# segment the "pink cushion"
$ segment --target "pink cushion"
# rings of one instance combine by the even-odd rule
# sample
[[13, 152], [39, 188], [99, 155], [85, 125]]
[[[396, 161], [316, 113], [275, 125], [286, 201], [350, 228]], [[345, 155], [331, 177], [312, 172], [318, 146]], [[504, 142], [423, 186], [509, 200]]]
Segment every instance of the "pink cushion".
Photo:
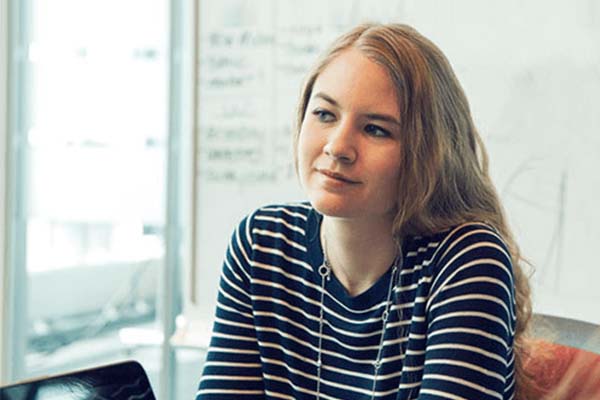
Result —
[[525, 363], [525, 369], [534, 381], [533, 393], [536, 393], [533, 398], [545, 399], [576, 400], [585, 400], [600, 399], [600, 355], [568, 346], [558, 344], [540, 340], [535, 340], [532, 344], [530, 357]]

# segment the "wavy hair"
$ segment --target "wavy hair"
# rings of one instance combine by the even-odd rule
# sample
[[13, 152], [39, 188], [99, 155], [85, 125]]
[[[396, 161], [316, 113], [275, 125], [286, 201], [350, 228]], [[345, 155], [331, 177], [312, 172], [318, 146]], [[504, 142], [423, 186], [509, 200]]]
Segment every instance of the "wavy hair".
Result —
[[498, 231], [509, 248], [513, 266], [517, 323], [515, 331], [514, 345], [517, 388], [517, 398], [527, 398], [529, 378], [522, 366], [527, 357], [526, 332], [531, 315], [529, 277], [524, 271], [525, 261], [511, 232], [497, 192], [489, 175], [487, 154], [480, 136], [476, 130], [466, 96], [448, 60], [437, 46], [410, 26], [399, 24], [362, 24], [337, 39], [312, 70], [303, 86], [298, 106], [294, 143], [294, 153], [297, 161], [298, 143], [301, 127], [316, 79], [335, 57], [349, 48], [357, 49], [386, 70], [396, 88], [402, 132], [401, 173], [397, 198], [398, 209], [394, 219], [393, 234], [397, 240], [409, 235], [427, 235], [467, 222], [478, 221], [488, 224]]

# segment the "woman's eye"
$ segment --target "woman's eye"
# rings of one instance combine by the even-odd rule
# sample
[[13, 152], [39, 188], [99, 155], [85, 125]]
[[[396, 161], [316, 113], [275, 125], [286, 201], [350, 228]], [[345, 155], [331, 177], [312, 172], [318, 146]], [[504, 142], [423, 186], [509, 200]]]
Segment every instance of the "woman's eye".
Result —
[[332, 122], [335, 118], [335, 117], [331, 112], [321, 109], [317, 109], [313, 111], [313, 115], [315, 115], [320, 122]]
[[376, 125], [371, 124], [367, 124], [365, 128], [365, 132], [372, 136], [379, 137], [388, 137], [392, 135], [386, 130]]

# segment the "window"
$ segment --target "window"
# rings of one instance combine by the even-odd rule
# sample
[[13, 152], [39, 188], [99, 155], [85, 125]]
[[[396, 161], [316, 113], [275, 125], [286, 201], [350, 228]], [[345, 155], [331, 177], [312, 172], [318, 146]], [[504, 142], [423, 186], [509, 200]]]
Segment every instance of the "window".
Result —
[[162, 281], [174, 266], [167, 266], [166, 207], [171, 94], [169, 84], [171, 71], [169, 18], [172, 4], [169, 0], [92, 1], [88, 0], [10, 1], [12, 29], [11, 58], [11, 166], [11, 249], [10, 268], [13, 273], [9, 367], [8, 378], [13, 380], [105, 363], [125, 358], [136, 358], [145, 366], [155, 389], [159, 392], [159, 375], [172, 365], [163, 361], [164, 315], [174, 300], [164, 301], [165, 296], [177, 297], [180, 293], [163, 293]]

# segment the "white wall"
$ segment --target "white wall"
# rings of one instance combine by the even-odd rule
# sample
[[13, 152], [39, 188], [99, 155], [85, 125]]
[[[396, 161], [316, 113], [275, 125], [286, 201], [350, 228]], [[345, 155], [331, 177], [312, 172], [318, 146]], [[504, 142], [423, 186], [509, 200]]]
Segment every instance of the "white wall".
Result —
[[[7, 21], [8, 23], [6, 0], [0, 0], [0, 300], [0, 341], [0, 361], [4, 357], [3, 351], [4, 337], [3, 339], [4, 325], [4, 314], [5, 254], [6, 201], [7, 152], [6, 151], [7, 135], [6, 131], [7, 125], [6, 111], [7, 107], [7, 79], [6, 79], [8, 63], [7, 62]], [[2, 369], [3, 363], [0, 362], [0, 382], [2, 382], [3, 373]]]

